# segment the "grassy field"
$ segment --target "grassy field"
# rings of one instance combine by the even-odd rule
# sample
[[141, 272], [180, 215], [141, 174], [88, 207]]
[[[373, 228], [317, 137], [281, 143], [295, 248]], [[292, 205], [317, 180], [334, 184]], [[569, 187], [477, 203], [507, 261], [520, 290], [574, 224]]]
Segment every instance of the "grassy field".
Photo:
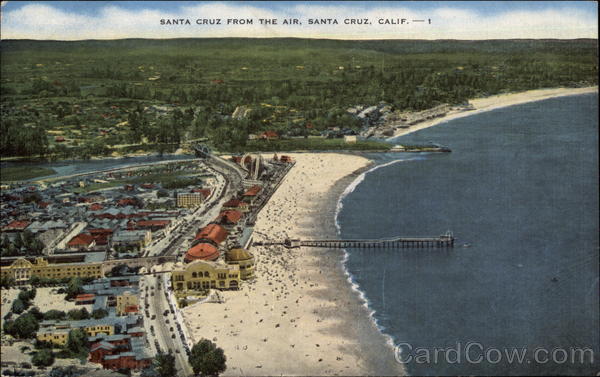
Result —
[[106, 183], [93, 183], [81, 188], [74, 189], [73, 191], [79, 193], [87, 193], [98, 190], [111, 188], [121, 186], [128, 184], [157, 183], [162, 185], [181, 182], [183, 184], [194, 182], [199, 184], [201, 177], [197, 174], [186, 171], [177, 171], [179, 172], [153, 174], [141, 176], [136, 176], [113, 180]]
[[26, 180], [38, 177], [46, 176], [55, 174], [56, 172], [54, 169], [48, 168], [25, 166], [21, 167], [4, 167], [0, 169], [1, 182], [19, 181]]
[[308, 138], [297, 138], [293, 139], [269, 140], [253, 140], [248, 142], [244, 149], [245, 152], [283, 152], [312, 150], [316, 151], [339, 150], [362, 151], [368, 150], [377, 151], [385, 151], [390, 149], [392, 145], [388, 143], [376, 141], [370, 141], [362, 140], [355, 143], [347, 143], [342, 139]]

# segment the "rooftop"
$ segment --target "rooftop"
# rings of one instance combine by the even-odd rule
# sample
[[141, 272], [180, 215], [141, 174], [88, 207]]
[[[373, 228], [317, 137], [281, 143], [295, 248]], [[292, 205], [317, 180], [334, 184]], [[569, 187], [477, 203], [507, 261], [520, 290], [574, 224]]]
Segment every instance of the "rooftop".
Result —
[[215, 260], [219, 257], [219, 253], [217, 248], [211, 244], [207, 243], [198, 243], [198, 244], [189, 249], [185, 254], [185, 258], [186, 262], [190, 262], [196, 260], [207, 260], [211, 261]]

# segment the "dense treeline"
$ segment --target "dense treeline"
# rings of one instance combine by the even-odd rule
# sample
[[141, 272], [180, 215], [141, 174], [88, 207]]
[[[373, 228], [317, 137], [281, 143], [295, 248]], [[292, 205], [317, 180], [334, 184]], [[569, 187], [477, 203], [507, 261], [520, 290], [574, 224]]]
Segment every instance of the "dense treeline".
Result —
[[[25, 155], [52, 153], [60, 156], [109, 154], [108, 145], [148, 142], [162, 145], [179, 143], [186, 138], [208, 138], [221, 150], [244, 148], [248, 135], [271, 129], [292, 136], [307, 136], [331, 127], [358, 129], [364, 125], [344, 111], [350, 106], [359, 105], [369, 106], [384, 101], [399, 110], [422, 110], [443, 103], [459, 104], [470, 98], [507, 92], [548, 87], [597, 85], [598, 65], [597, 40], [393, 41], [353, 41], [286, 39], [202, 39], [87, 41], [66, 42], [50, 41], [4, 41], [1, 47], [2, 67], [1, 95], [3, 119], [0, 140], [1, 155]], [[44, 132], [66, 125], [85, 135], [92, 129], [110, 127], [116, 118], [100, 119], [85, 111], [73, 112], [71, 105], [91, 98], [130, 102], [126, 107], [128, 126], [98, 141], [83, 135], [77, 145], [49, 145]], [[151, 104], [173, 104], [177, 109], [163, 116], [150, 116], [143, 108]], [[242, 119], [234, 119], [230, 116], [239, 105], [253, 109]], [[51, 106], [41, 109], [34, 107], [23, 109], [33, 100], [51, 102]], [[110, 105], [97, 104], [102, 112]]]

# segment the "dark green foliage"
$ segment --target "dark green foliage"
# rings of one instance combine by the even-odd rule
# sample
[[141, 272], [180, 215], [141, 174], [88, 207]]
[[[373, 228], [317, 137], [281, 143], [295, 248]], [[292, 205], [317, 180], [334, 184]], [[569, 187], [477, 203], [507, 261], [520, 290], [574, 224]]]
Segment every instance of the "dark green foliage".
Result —
[[66, 314], [64, 311], [56, 310], [50, 310], [44, 313], [44, 320], [63, 320], [66, 318]]
[[89, 319], [90, 315], [86, 308], [83, 308], [79, 309], [74, 309], [70, 310], [67, 314], [68, 319], [73, 320], [80, 320]]
[[214, 343], [207, 339], [202, 339], [193, 346], [188, 359], [194, 373], [198, 374], [215, 376], [218, 375], [226, 370], [226, 358], [222, 349], [217, 347]]
[[26, 309], [25, 304], [23, 301], [17, 298], [13, 302], [11, 308], [12, 311], [17, 314], [20, 314]]
[[14, 278], [13, 278], [9, 276], [5, 275], [6, 276], [2, 276], [0, 280], [0, 286], [3, 288], [8, 288], [14, 285], [15, 283]]
[[6, 333], [14, 337], [23, 339], [32, 338], [35, 334], [35, 333], [39, 328], [39, 323], [35, 316], [31, 313], [25, 313], [20, 316], [14, 321], [11, 320], [5, 321], [3, 330]]
[[[26, 230], [15, 237], [13, 242], [9, 241], [7, 237], [3, 237], [2, 241], [0, 241], [0, 252], [1, 256], [6, 257], [24, 255], [41, 255], [44, 248], [43, 242], [36, 238], [34, 234], [27, 230]], [[41, 201], [41, 197], [39, 193], [32, 193], [24, 197], [24, 202], [37, 202]], [[2, 176], [4, 181], [4, 170]]]
[[37, 292], [35, 288], [30, 289], [32, 290], [23, 290], [19, 293], [18, 297], [20, 300], [29, 302], [35, 298]]
[[29, 282], [32, 286], [51, 285], [63, 284], [67, 283], [72, 279], [70, 278], [65, 278], [57, 279], [34, 276], [36, 275], [32, 276]]
[[[0, 98], [4, 116], [0, 131], [0, 150], [3, 155], [27, 156], [49, 154], [54, 158], [88, 157], [116, 152], [128, 153], [138, 150], [168, 151], [176, 149], [179, 143], [190, 138], [208, 138], [213, 147], [221, 151], [244, 151], [247, 135], [270, 130], [293, 136], [315, 135], [328, 127], [346, 127], [356, 130], [362, 126], [361, 122], [345, 113], [347, 107], [355, 105], [375, 105], [384, 100], [398, 110], [422, 110], [443, 103], [457, 104], [474, 97], [549, 87], [596, 86], [598, 76], [597, 39], [558, 40], [415, 41], [411, 40], [348, 41], [286, 38], [276, 39], [202, 39], [83, 41], [76, 42], [4, 40], [1, 53], [3, 79]], [[239, 105], [251, 109], [242, 120], [230, 116]], [[60, 130], [67, 140], [59, 143], [48, 131]], [[144, 111], [155, 105], [173, 105], [164, 111]], [[314, 128], [305, 128], [309, 122]]]
[[43, 341], [35, 340], [34, 344], [34, 348], [39, 350], [40, 349], [53, 349], [54, 345], [52, 342], [47, 341]]
[[53, 367], [48, 376], [51, 377], [75, 377], [82, 376], [85, 374], [85, 370], [79, 370], [74, 366], [69, 366], [65, 367]]
[[158, 376], [163, 377], [170, 377], [176, 374], [175, 362], [175, 358], [173, 354], [167, 353], [159, 352], [155, 357], [153, 361], [153, 367]]
[[36, 307], [32, 307], [28, 312], [32, 314], [38, 321], [40, 321], [44, 320], [44, 313], [43, 313]]
[[37, 366], [49, 366], [53, 364], [54, 362], [54, 356], [51, 350], [45, 349], [41, 349], [34, 354], [32, 358], [32, 363]]
[[107, 316], [108, 314], [108, 312], [104, 309], [100, 309], [93, 310], [92, 315], [91, 313], [92, 318], [97, 319], [101, 319]]
[[77, 277], [73, 277], [69, 282], [66, 291], [67, 292], [66, 299], [72, 299], [79, 294], [83, 293], [83, 282], [81, 278]]
[[85, 357], [89, 351], [87, 339], [87, 335], [84, 330], [80, 329], [73, 329], [69, 331], [66, 345], [65, 346], [66, 350], [70, 351], [74, 355]]

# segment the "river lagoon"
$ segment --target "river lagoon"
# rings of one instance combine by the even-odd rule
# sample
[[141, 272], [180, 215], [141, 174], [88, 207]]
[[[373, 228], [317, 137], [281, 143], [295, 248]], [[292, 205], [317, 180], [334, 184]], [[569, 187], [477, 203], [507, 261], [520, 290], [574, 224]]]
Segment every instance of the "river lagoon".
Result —
[[[404, 351], [398, 357], [404, 360], [409, 374], [441, 375], [454, 374], [595, 374], [599, 369], [598, 204], [598, 123], [597, 93], [552, 99], [504, 108], [455, 120], [396, 139], [399, 144], [437, 143], [452, 148], [452, 153], [423, 155], [399, 154], [372, 155], [378, 166], [359, 178], [342, 198], [337, 220], [341, 238], [368, 238], [402, 236], [437, 236], [451, 229], [457, 240], [455, 249], [349, 249], [345, 265], [351, 280], [364, 295], [379, 327]], [[593, 363], [588, 350], [583, 362], [570, 360], [576, 349], [593, 349]], [[432, 358], [435, 349], [457, 349], [446, 357]], [[524, 350], [525, 358], [511, 361], [505, 352]]]

